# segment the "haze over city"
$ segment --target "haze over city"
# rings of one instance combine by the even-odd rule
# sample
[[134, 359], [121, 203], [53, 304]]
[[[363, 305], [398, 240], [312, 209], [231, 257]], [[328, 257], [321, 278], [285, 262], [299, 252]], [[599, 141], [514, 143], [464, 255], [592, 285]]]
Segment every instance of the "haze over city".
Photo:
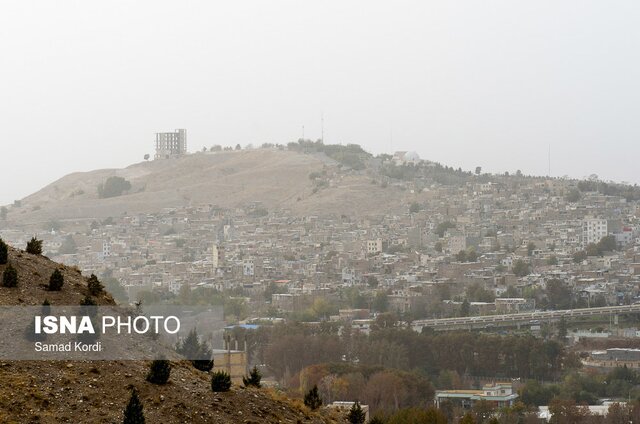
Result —
[[214, 145], [285, 143], [302, 138], [321, 138], [321, 115], [324, 119], [324, 140], [328, 143], [357, 143], [373, 153], [414, 150], [423, 158], [470, 170], [480, 165], [488, 173], [521, 170], [526, 174], [547, 175], [549, 145], [551, 149], [551, 175], [580, 177], [595, 174], [606, 180], [638, 182], [634, 161], [640, 152], [636, 100], [640, 93], [638, 52], [640, 11], [637, 2], [475, 2], [302, 2], [289, 1], [216, 4], [208, 2], [5, 2], [0, 8], [0, 51], [4, 60], [0, 72], [0, 121], [3, 131], [2, 179], [11, 181], [0, 193], [0, 204], [8, 204], [71, 172], [126, 166], [153, 152], [154, 132], [188, 128], [190, 152]]

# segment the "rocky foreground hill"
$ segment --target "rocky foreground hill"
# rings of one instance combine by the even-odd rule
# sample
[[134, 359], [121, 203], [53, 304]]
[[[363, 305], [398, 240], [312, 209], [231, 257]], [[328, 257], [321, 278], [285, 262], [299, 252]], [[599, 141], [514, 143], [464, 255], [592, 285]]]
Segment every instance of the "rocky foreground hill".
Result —
[[[143, 361], [0, 361], [0, 423], [122, 423], [123, 411], [130, 397], [131, 389], [135, 387], [143, 404], [146, 423], [342, 423], [344, 418], [330, 411], [311, 412], [298, 401], [290, 400], [270, 389], [248, 389], [234, 386], [228, 393], [212, 393], [209, 374], [197, 370], [188, 362], [174, 362], [169, 382], [165, 385], [154, 385], [145, 380], [150, 363]], [[46, 298], [52, 305], [76, 305], [89, 294], [86, 278], [76, 269], [63, 266], [39, 255], [34, 255], [9, 247], [9, 262], [18, 272], [19, 281], [17, 287], [0, 287], [0, 305], [41, 305]], [[55, 269], [60, 269], [66, 279], [60, 292], [48, 291], [45, 283]], [[114, 301], [107, 292], [93, 298], [100, 305], [113, 305]], [[1, 275], [8, 265], [0, 265]], [[11, 343], [7, 339], [1, 343]]]

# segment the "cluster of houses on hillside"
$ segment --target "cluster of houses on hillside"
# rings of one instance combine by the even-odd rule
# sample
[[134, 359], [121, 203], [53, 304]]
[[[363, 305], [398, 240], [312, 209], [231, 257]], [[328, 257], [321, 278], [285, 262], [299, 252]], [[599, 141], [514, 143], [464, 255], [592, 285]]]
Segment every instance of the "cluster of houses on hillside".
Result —
[[[532, 293], [543, 289], [550, 279], [565, 281], [585, 306], [635, 303], [640, 292], [640, 207], [620, 197], [587, 192], [577, 201], [566, 200], [567, 181], [552, 179], [524, 179], [517, 185], [471, 182], [458, 186], [435, 185], [423, 190], [427, 199], [403, 214], [380, 216], [296, 216], [284, 210], [269, 214], [259, 202], [234, 209], [224, 209], [211, 205], [168, 209], [155, 214], [126, 215], [90, 224], [69, 225], [60, 230], [40, 233], [46, 251], [54, 260], [77, 266], [84, 271], [116, 277], [132, 302], [142, 290], [178, 293], [204, 286], [233, 294], [251, 306], [249, 319], [264, 316], [267, 309], [280, 313], [302, 312], [318, 299], [339, 300], [341, 289], [356, 287], [365, 299], [374, 299], [379, 292], [386, 296], [386, 309], [415, 318], [456, 316], [464, 299], [470, 299], [470, 314], [517, 312], [537, 308]], [[576, 257], [576, 253], [607, 236], [615, 238], [615, 249], [592, 256]], [[0, 236], [16, 245], [24, 245], [31, 234], [3, 229]], [[474, 299], [469, 287], [491, 294], [488, 299]], [[365, 301], [351, 307], [375, 312], [375, 306]]]

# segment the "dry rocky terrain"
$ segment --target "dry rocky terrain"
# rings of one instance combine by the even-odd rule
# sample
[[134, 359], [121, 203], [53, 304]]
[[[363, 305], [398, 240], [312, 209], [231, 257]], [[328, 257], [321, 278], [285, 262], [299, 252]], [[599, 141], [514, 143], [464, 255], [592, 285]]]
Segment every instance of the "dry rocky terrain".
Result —
[[[341, 423], [344, 418], [330, 411], [311, 412], [298, 401], [289, 399], [270, 389], [250, 389], [234, 386], [228, 393], [215, 393], [211, 391], [209, 374], [198, 371], [185, 361], [174, 361], [170, 379], [167, 385], [155, 385], [145, 381], [149, 363], [144, 361], [0, 361], [0, 423], [122, 423], [124, 408], [128, 401], [131, 388], [136, 387], [143, 405], [147, 423]], [[87, 280], [78, 270], [60, 265], [42, 256], [31, 254], [9, 247], [9, 260], [19, 273], [19, 285], [14, 288], [0, 287], [0, 305], [41, 305], [46, 297], [53, 305], [77, 305], [88, 293]], [[66, 281], [60, 292], [47, 291], [45, 284], [54, 269], [61, 269]], [[106, 293], [95, 298], [100, 305], [114, 305], [112, 297]], [[7, 266], [0, 265], [0, 274]]]

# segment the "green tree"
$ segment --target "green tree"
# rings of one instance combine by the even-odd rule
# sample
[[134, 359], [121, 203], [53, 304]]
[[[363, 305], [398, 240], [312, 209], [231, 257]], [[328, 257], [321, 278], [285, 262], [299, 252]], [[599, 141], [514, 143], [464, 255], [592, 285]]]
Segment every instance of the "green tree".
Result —
[[583, 261], [587, 259], [587, 253], [583, 250], [581, 251], [575, 252], [573, 255], [573, 259], [574, 263], [578, 264], [583, 262]]
[[138, 396], [137, 390], [133, 389], [131, 395], [130, 399], [124, 411], [124, 417], [123, 424], [145, 424], [145, 419], [143, 410], [143, 406]]
[[533, 242], [529, 242], [527, 245], [527, 252], [528, 256], [532, 256], [533, 252], [536, 248], [536, 246]]
[[566, 193], [565, 199], [567, 202], [574, 203], [580, 200], [581, 198], [581, 194], [579, 189], [575, 188], [571, 188], [567, 194]]
[[91, 275], [88, 280], [88, 289], [90, 294], [94, 296], [98, 296], [103, 291], [104, 287], [95, 275], [96, 274], [91, 274]]
[[305, 394], [304, 399], [304, 404], [311, 409], [314, 410], [318, 409], [322, 404], [322, 400], [318, 392], [317, 385], [314, 385], [312, 389], [310, 389], [308, 393]]
[[112, 176], [107, 179], [104, 183], [99, 184], [98, 189], [98, 194], [99, 198], [109, 198], [116, 197], [122, 195], [126, 191], [130, 190], [131, 186], [130, 182], [125, 179], [126, 178], [116, 176]]
[[231, 380], [230, 375], [224, 371], [217, 371], [212, 374], [211, 388], [213, 392], [224, 392], [229, 391], [232, 383]]
[[61, 290], [64, 283], [64, 277], [60, 270], [56, 269], [57, 270], [54, 270], [50, 277], [49, 281], [48, 290], [53, 291], [59, 291]]
[[547, 260], [547, 265], [552, 266], [558, 265], [558, 260], [556, 256], [555, 255], [551, 255]]
[[495, 296], [494, 292], [486, 289], [479, 283], [473, 283], [467, 287], [466, 294], [467, 292], [466, 298], [471, 301], [478, 302], [492, 302], [495, 300]]
[[474, 248], [470, 248], [467, 252], [467, 258], [466, 256], [467, 262], [474, 262], [477, 260], [478, 256]]
[[449, 229], [457, 227], [455, 225], [455, 224], [449, 221], [446, 221], [441, 223], [437, 226], [435, 231], [441, 239], [443, 237], [445, 232]]
[[564, 317], [561, 317], [558, 323], [557, 328], [558, 332], [557, 337], [558, 335], [558, 340], [563, 341], [566, 339], [567, 333], [567, 323]]
[[545, 290], [548, 302], [549, 309], [569, 309], [572, 304], [572, 292], [568, 285], [561, 280], [557, 279], [552, 279], [546, 282], [546, 290]]
[[2, 265], [7, 264], [8, 260], [8, 246], [0, 237], [0, 265]]
[[210, 371], [213, 367], [212, 352], [207, 343], [199, 340], [199, 337], [195, 328], [193, 328], [184, 340], [176, 345], [176, 351], [191, 361], [194, 367], [199, 370], [206, 372]]
[[4, 269], [2, 280], [2, 285], [5, 287], [16, 287], [18, 283], [18, 274], [16, 269], [10, 264]]
[[365, 424], [366, 415], [358, 401], [355, 401], [351, 408], [350, 408], [349, 412], [347, 416], [349, 423], [354, 424]]
[[409, 211], [411, 213], [416, 213], [420, 211], [421, 209], [421, 205], [417, 202], [413, 202], [410, 204]]
[[245, 387], [253, 386], [254, 387], [260, 388], [261, 386], [261, 378], [262, 378], [261, 374], [255, 365], [250, 372], [248, 376], [244, 376], [243, 379], [243, 383]]
[[461, 250], [455, 255], [456, 261], [461, 262], [467, 262], [467, 253], [465, 250]]
[[37, 239], [36, 237], [32, 237], [30, 241], [27, 244], [26, 248], [26, 252], [32, 254], [37, 255], [41, 255], [42, 253], [42, 240]]
[[599, 249], [597, 244], [593, 243], [589, 243], [586, 247], [585, 250], [587, 256], [599, 256], [601, 255], [601, 251]]
[[171, 371], [171, 364], [168, 360], [164, 359], [155, 360], [151, 363], [149, 371], [146, 377], [147, 381], [153, 384], [162, 385], [167, 383], [169, 379]]
[[387, 294], [384, 292], [378, 292], [375, 296], [372, 305], [372, 307], [374, 311], [382, 313], [387, 312], [388, 306], [389, 305], [388, 298]]
[[465, 298], [460, 307], [459, 315], [462, 317], [466, 317], [470, 315], [470, 304], [467, 299], [466, 300]]
[[530, 272], [530, 265], [526, 262], [521, 259], [517, 259], [513, 265], [513, 266], [512, 270], [515, 275], [519, 277], [523, 277], [529, 274]]
[[597, 244], [598, 255], [599, 253], [600, 257], [604, 252], [608, 252], [617, 250], [617, 244], [614, 236], [611, 235], [603, 237]]

